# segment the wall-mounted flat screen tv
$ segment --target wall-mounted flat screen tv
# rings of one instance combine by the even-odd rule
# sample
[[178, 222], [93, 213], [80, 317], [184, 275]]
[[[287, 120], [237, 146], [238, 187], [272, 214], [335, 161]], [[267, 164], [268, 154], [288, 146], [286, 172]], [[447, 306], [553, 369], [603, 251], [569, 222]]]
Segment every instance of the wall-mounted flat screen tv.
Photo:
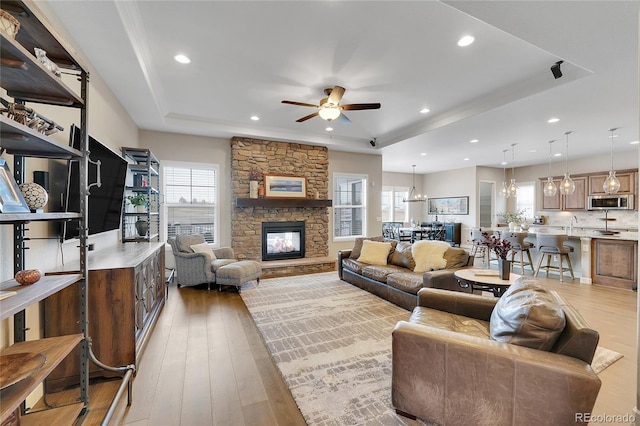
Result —
[[[112, 230], [119, 229], [120, 225], [127, 167], [127, 161], [89, 135], [88, 145], [89, 155], [92, 162], [101, 161], [101, 187], [91, 186], [88, 202], [88, 234], [92, 235]], [[72, 212], [80, 212], [79, 162], [73, 160], [69, 164], [67, 187], [65, 198], [65, 211]], [[79, 220], [74, 220], [66, 223], [64, 234], [65, 239], [79, 237]], [[70, 135], [70, 146], [80, 150], [81, 140], [81, 129], [73, 124]], [[88, 169], [88, 180], [89, 184], [97, 181], [97, 166], [90, 162]]]

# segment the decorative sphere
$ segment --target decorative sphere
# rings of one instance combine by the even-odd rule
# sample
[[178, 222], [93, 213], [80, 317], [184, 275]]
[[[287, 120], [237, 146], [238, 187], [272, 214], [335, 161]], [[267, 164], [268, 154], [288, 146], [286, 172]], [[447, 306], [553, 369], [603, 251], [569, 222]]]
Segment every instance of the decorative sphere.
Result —
[[18, 272], [15, 276], [15, 280], [21, 285], [29, 285], [33, 284], [38, 281], [39, 281], [43, 274], [39, 269], [30, 269], [26, 270], [22, 270]]
[[29, 208], [33, 210], [40, 209], [44, 207], [48, 201], [48, 195], [45, 189], [41, 186], [35, 183], [24, 183], [19, 185], [19, 188], [22, 193], [25, 200]]

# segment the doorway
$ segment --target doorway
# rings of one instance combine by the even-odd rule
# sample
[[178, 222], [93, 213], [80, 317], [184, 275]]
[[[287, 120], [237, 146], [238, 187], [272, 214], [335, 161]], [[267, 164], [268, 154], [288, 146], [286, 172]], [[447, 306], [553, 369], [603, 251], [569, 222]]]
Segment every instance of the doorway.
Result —
[[492, 223], [494, 207], [494, 192], [495, 182], [485, 181], [479, 181], [479, 226], [482, 228], [492, 228]]

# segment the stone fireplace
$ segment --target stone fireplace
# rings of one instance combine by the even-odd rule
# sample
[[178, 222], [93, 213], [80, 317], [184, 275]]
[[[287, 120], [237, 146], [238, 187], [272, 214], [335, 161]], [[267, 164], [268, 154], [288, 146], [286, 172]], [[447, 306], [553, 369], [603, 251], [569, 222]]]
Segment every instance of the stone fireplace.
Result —
[[[232, 246], [237, 258], [261, 261], [263, 257], [262, 240], [262, 222], [305, 222], [304, 258], [298, 259], [271, 260], [263, 261], [263, 272], [270, 263], [284, 265], [285, 272], [267, 275], [288, 275], [294, 273], [308, 273], [335, 270], [335, 262], [327, 261], [329, 230], [329, 207], [314, 204], [316, 196], [321, 200], [328, 200], [328, 149], [324, 147], [239, 137], [233, 137], [231, 141], [231, 163], [233, 204], [232, 217]], [[253, 200], [249, 204], [239, 202], [249, 198], [249, 177], [252, 170], [264, 175], [288, 175], [306, 178], [307, 198], [294, 203], [289, 199], [278, 200], [274, 198]], [[263, 180], [258, 183], [263, 188]]]

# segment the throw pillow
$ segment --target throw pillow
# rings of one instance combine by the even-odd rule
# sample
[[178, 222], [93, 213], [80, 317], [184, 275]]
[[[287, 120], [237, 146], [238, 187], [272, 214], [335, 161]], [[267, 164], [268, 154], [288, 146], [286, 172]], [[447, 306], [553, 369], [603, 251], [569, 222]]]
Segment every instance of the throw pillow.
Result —
[[389, 259], [390, 264], [402, 267], [412, 270], [415, 268], [415, 262], [411, 253], [412, 244], [408, 242], [399, 242], [395, 248], [392, 252]]
[[210, 255], [212, 261], [213, 260], [217, 259], [217, 258], [214, 253], [212, 247], [207, 243], [200, 243], [202, 244], [198, 244], [192, 245], [190, 247], [194, 253], [206, 253]]
[[352, 250], [350, 255], [350, 259], [352, 259], [356, 260], [360, 257], [363, 244], [364, 240], [383, 242], [385, 237], [381, 236], [377, 236], [379, 237], [360, 238], [356, 238], [353, 249]]
[[496, 304], [490, 319], [490, 338], [496, 341], [518, 345], [546, 351], [550, 351], [557, 339], [564, 329], [566, 322], [563, 309], [554, 297], [543, 287], [532, 280], [521, 277], [509, 288]]
[[445, 269], [447, 262], [444, 258], [444, 253], [451, 247], [450, 244], [443, 241], [421, 240], [412, 244], [412, 253], [415, 263], [414, 272], [424, 272], [434, 270]]
[[392, 248], [391, 243], [387, 242], [380, 242], [365, 240], [362, 247], [361, 254], [357, 260], [360, 262], [376, 265], [387, 265], [387, 259]]
[[444, 257], [447, 263], [446, 269], [456, 268], [460, 268], [466, 266], [469, 260], [469, 254], [465, 249], [452, 247], [444, 253]]

